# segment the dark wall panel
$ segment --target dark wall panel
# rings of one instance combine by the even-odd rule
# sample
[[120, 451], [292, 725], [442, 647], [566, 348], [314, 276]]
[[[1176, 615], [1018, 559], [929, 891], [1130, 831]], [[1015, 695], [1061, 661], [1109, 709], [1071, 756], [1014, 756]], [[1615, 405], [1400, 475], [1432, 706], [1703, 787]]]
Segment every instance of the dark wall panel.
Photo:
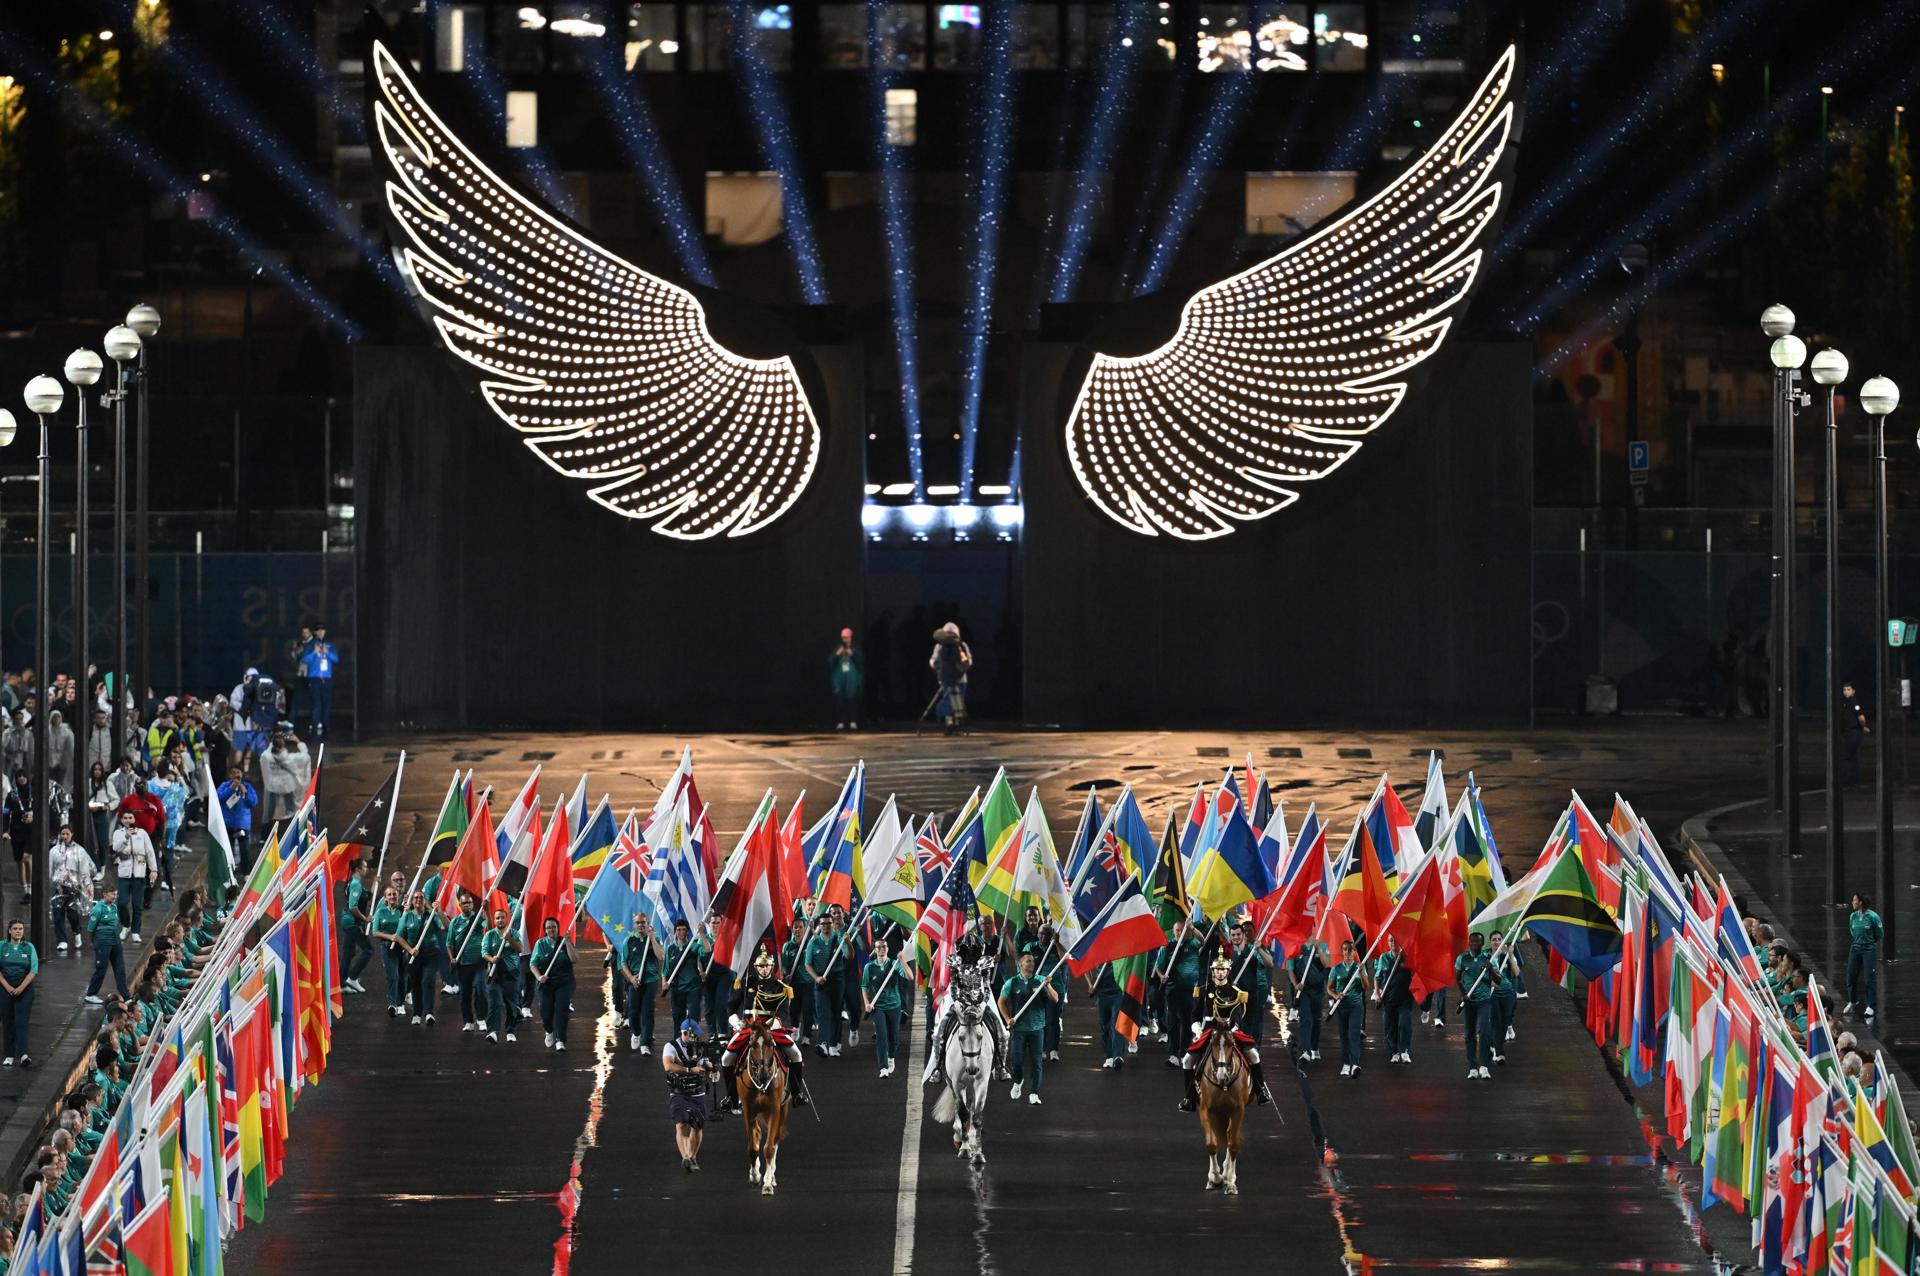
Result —
[[1268, 726], [1524, 724], [1530, 717], [1531, 355], [1525, 343], [1454, 343], [1430, 359], [1407, 402], [1339, 472], [1305, 489], [1298, 503], [1219, 540], [1200, 544], [1139, 536], [1110, 522], [1085, 498], [1069, 469], [1060, 432], [1085, 360], [1067, 343], [1029, 345], [1025, 379], [1025, 716], [1029, 722], [1101, 727], [1230, 724]]
[[711, 728], [815, 725], [830, 719], [825, 660], [841, 626], [861, 623], [861, 377], [857, 357], [844, 347], [815, 348], [806, 377], [824, 432], [821, 462], [807, 493], [781, 520], [751, 537], [688, 544], [671, 540], [590, 502], [584, 484], [552, 471], [489, 411], [441, 351], [424, 347], [359, 348], [355, 361], [356, 483], [364, 708], [372, 725], [441, 727], [550, 726]]

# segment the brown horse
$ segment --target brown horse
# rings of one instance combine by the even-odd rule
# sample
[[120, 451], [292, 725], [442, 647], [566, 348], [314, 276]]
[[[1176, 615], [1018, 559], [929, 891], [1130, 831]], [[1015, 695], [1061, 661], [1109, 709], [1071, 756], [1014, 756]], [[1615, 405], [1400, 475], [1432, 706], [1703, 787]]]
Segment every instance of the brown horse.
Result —
[[757, 1017], [752, 1021], [744, 1065], [736, 1076], [736, 1089], [744, 1122], [750, 1159], [750, 1182], [759, 1185], [762, 1195], [775, 1194], [777, 1155], [790, 1109], [789, 1078], [782, 1059], [782, 1050], [771, 1034], [769, 1020]]
[[1237, 1195], [1237, 1162], [1242, 1146], [1242, 1128], [1251, 1093], [1250, 1074], [1230, 1031], [1215, 1029], [1197, 1066], [1198, 1112], [1210, 1158], [1206, 1188], [1221, 1187], [1226, 1195]]

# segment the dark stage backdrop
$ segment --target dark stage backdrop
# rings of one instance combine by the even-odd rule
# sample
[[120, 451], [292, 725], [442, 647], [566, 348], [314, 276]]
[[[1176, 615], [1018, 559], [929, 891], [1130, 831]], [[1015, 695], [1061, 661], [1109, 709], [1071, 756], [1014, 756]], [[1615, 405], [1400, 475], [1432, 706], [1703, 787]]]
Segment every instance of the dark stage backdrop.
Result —
[[1408, 400], [1340, 471], [1305, 488], [1297, 504], [1214, 542], [1192, 543], [1135, 535], [1099, 515], [1072, 477], [1060, 432], [1086, 363], [1072, 343], [1030, 343], [1025, 371], [1025, 717], [1028, 722], [1087, 727], [1521, 724], [1530, 721], [1531, 352], [1527, 344], [1452, 342], [1428, 361]]
[[362, 706], [372, 727], [668, 727], [673, 729], [816, 726], [832, 719], [826, 662], [841, 626], [861, 627], [862, 379], [858, 356], [845, 346], [815, 347], [803, 374], [824, 430], [821, 461], [805, 495], [783, 518], [751, 537], [692, 543], [674, 541], [592, 503], [585, 484], [554, 472], [490, 411], [438, 347], [360, 347], [355, 356], [355, 450]]

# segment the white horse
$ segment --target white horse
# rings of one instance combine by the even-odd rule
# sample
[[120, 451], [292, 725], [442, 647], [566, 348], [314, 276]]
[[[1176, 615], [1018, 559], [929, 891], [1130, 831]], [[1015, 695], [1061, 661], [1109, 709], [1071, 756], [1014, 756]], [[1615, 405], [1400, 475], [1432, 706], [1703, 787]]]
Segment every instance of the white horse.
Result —
[[991, 1085], [995, 1038], [984, 1020], [985, 1011], [981, 1003], [954, 1008], [960, 1019], [948, 1041], [944, 1061], [946, 1085], [934, 1106], [934, 1120], [951, 1124], [957, 1155], [970, 1158], [971, 1164], [977, 1167], [986, 1163], [980, 1140], [980, 1121]]

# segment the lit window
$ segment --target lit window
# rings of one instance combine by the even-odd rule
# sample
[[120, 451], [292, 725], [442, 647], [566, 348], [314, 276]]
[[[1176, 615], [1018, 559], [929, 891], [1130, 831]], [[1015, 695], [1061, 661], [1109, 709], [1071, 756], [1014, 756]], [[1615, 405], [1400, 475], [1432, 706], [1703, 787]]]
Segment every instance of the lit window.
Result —
[[1366, 70], [1366, 57], [1369, 44], [1364, 6], [1359, 4], [1332, 4], [1319, 7], [1314, 16], [1314, 31], [1315, 55], [1318, 68], [1326, 71], [1358, 72]]
[[434, 14], [435, 69], [442, 72], [459, 73], [466, 69], [469, 41], [477, 50], [482, 31], [482, 14], [480, 6], [468, 4], [438, 6]]
[[517, 149], [532, 148], [538, 146], [538, 92], [528, 90], [510, 90], [506, 96], [506, 146]]
[[1198, 70], [1202, 72], [1243, 72], [1253, 69], [1253, 32], [1248, 28], [1245, 6], [1212, 4], [1199, 6], [1198, 27], [1194, 37]]
[[1308, 70], [1307, 55], [1310, 41], [1309, 18], [1306, 5], [1288, 5], [1267, 16], [1258, 25], [1254, 38], [1254, 67], [1262, 72]]
[[940, 70], [972, 69], [980, 65], [983, 31], [982, 5], [943, 4], [938, 6], [934, 38], [934, 68]]
[[885, 95], [886, 127], [886, 140], [889, 146], [914, 146], [917, 142], [917, 90], [912, 88], [888, 88]]
[[660, 3], [628, 4], [624, 39], [627, 70], [672, 71], [675, 67], [675, 55], [678, 50], [675, 5]]
[[782, 232], [783, 194], [778, 174], [772, 173], [727, 173], [709, 172], [706, 176], [706, 232], [728, 246], [745, 247], [765, 243]]
[[818, 6], [817, 14], [820, 67], [825, 70], [861, 70], [868, 65], [866, 34], [866, 10], [863, 4], [829, 3]]
[[1250, 172], [1246, 174], [1246, 233], [1250, 235], [1290, 239], [1302, 234], [1353, 200], [1357, 186], [1353, 172]]

